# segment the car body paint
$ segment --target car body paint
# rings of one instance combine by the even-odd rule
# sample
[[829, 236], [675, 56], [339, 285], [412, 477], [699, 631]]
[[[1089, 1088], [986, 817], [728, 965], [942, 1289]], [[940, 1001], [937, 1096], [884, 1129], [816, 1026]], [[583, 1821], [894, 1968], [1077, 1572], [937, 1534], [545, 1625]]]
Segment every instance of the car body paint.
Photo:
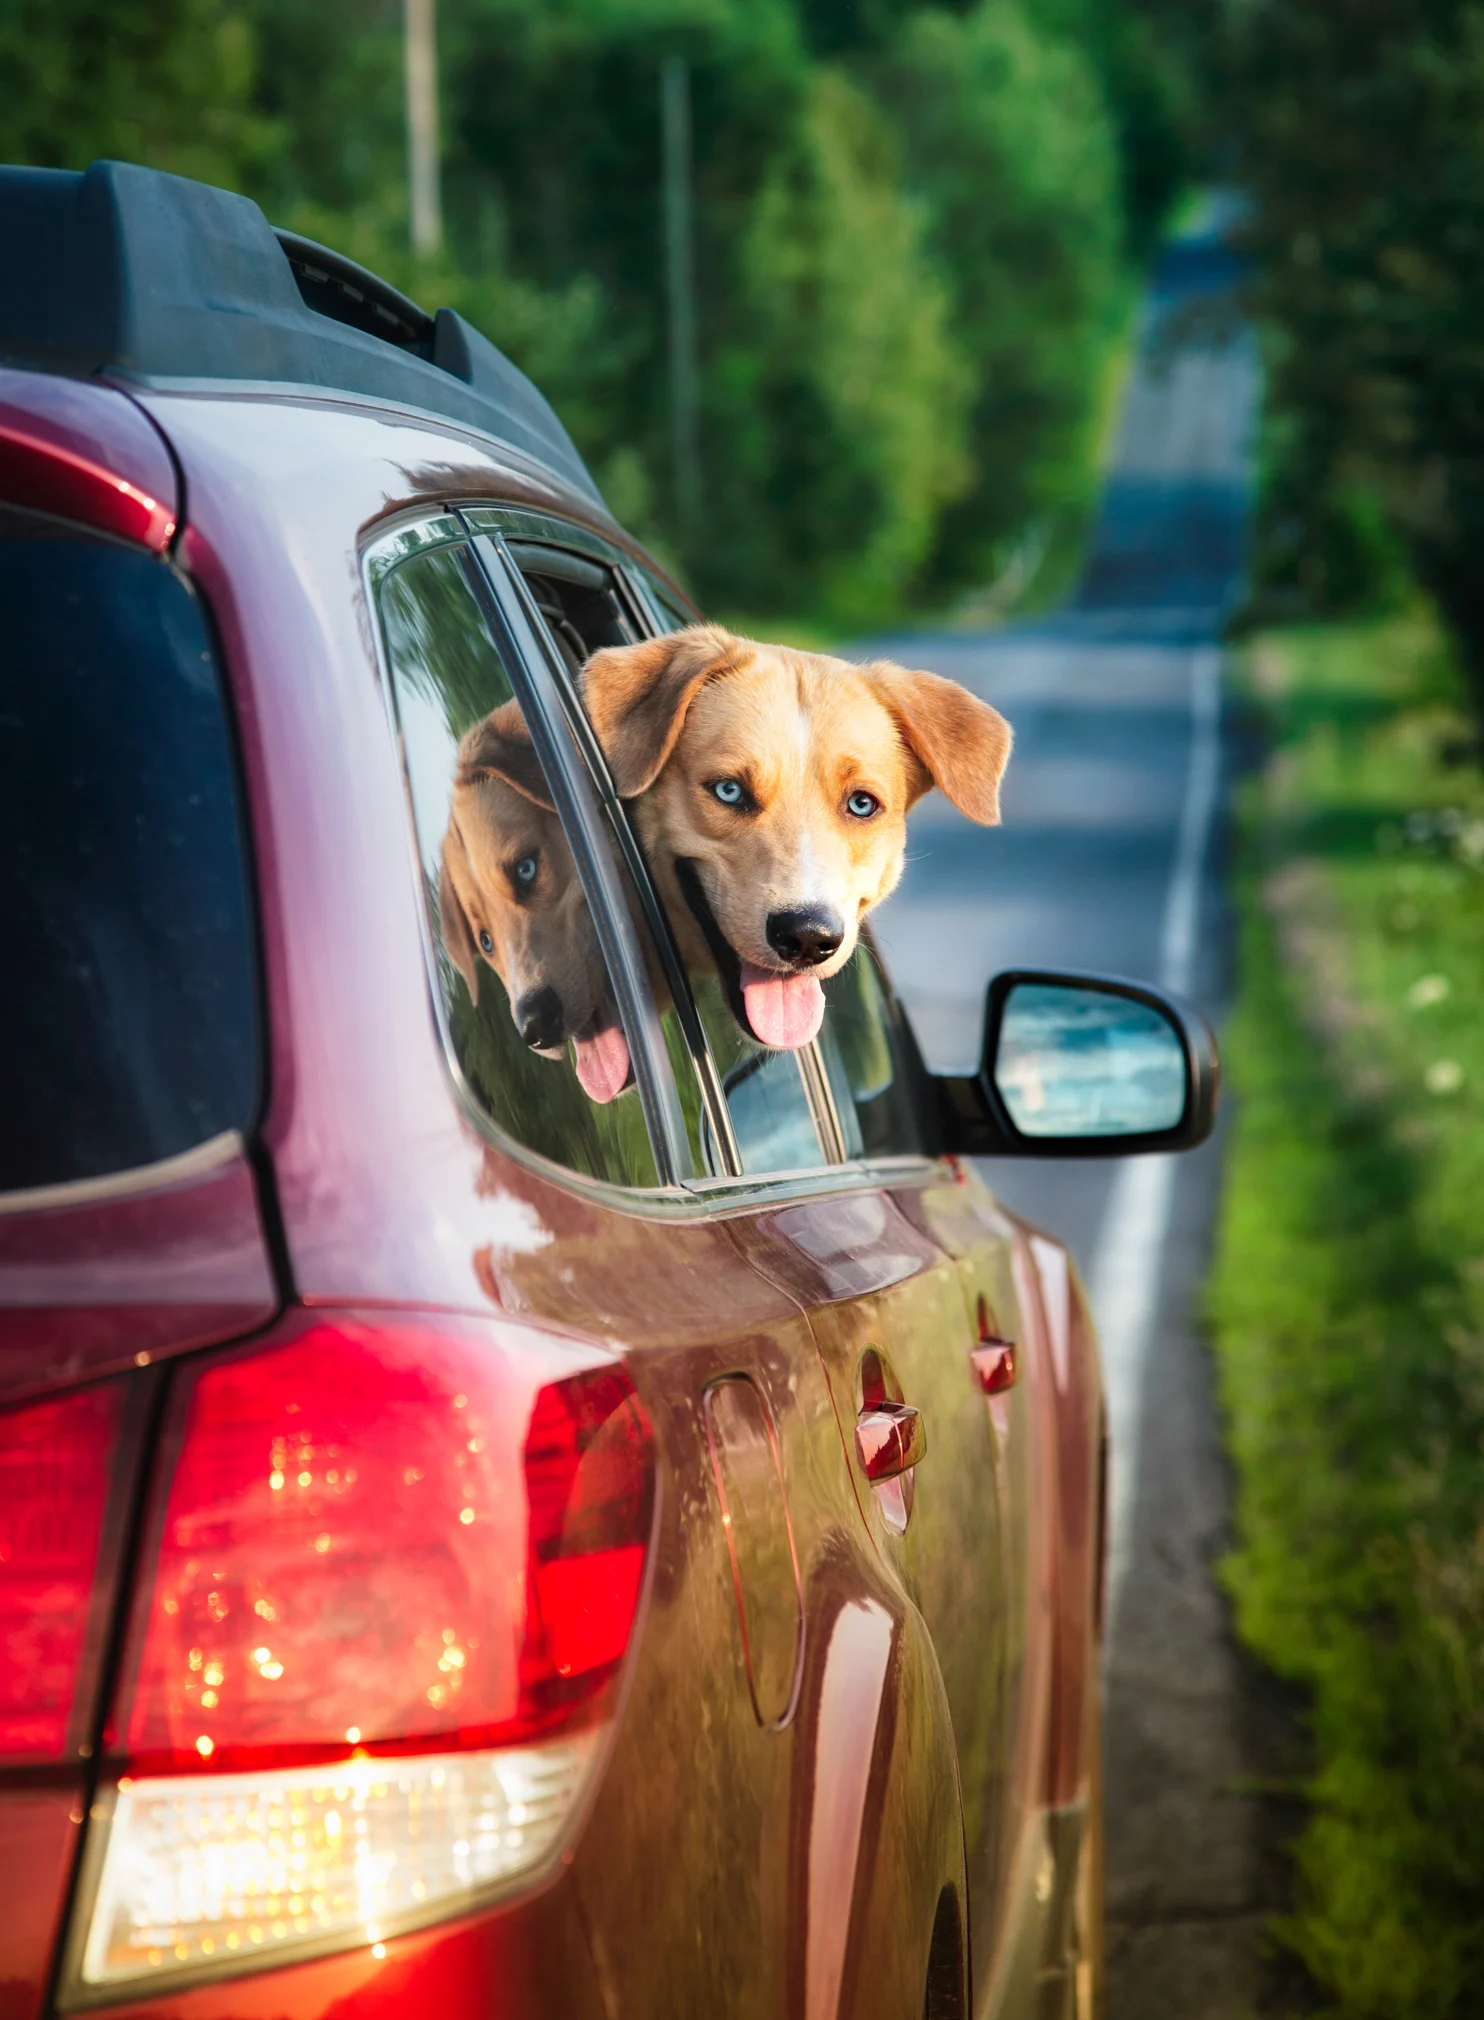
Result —
[[[559, 514], [628, 545], [584, 500], [532, 466], [456, 429], [346, 401], [156, 393], [139, 396], [180, 462], [190, 517], [176, 552], [212, 611], [238, 727], [261, 924], [269, 1089], [257, 1142], [271, 1181], [283, 1283], [269, 1267], [263, 1208], [244, 1152], [222, 1159], [209, 1212], [190, 1189], [160, 1213], [167, 1319], [93, 1289], [104, 1345], [81, 1348], [86, 1328], [62, 1325], [41, 1378], [52, 1384], [258, 1328], [280, 1300], [491, 1313], [621, 1354], [655, 1427], [660, 1470], [657, 1540], [606, 1762], [553, 1878], [527, 1897], [365, 1948], [118, 2005], [149, 2020], [342, 2020], [477, 2007], [530, 2016], [714, 2011], [891, 2020], [921, 2011], [930, 1936], [946, 1890], [974, 1924], [976, 1979], [997, 1999], [995, 1957], [1029, 1941], [1019, 1875], [1050, 1796], [1081, 1787], [1075, 1733], [1092, 1685], [1096, 1351], [1075, 1291], [1057, 1333], [1041, 1285], [1055, 1269], [972, 1178], [924, 1159], [892, 1179], [840, 1173], [814, 1198], [763, 1186], [711, 1198], [641, 1197], [582, 1183], [492, 1141], [464, 1106], [445, 1061], [422, 959], [422, 898], [358, 556], [365, 539], [403, 514], [453, 502], [507, 502]], [[802, 1602], [797, 1673], [786, 1700], [749, 1682], [750, 1573], [738, 1570], [705, 1416], [717, 1384], [750, 1386], [777, 1453], [796, 1588], [768, 1591], [769, 1631]], [[885, 1523], [850, 1439], [859, 1356], [874, 1346], [927, 1417], [928, 1447], [905, 1535]], [[978, 1393], [969, 1363], [979, 1296], [1021, 1348], [1024, 1371], [1004, 1398]], [[38, 1870], [64, 1871], [76, 1832], [71, 1785], [35, 1822]], [[103, 1285], [132, 1206], [110, 1200], [54, 1210], [83, 1213]], [[201, 1275], [199, 1208], [219, 1245]], [[16, 1982], [40, 1985], [51, 1965], [21, 1960]], [[0, 1216], [0, 1300], [24, 1279], [7, 1276]]]

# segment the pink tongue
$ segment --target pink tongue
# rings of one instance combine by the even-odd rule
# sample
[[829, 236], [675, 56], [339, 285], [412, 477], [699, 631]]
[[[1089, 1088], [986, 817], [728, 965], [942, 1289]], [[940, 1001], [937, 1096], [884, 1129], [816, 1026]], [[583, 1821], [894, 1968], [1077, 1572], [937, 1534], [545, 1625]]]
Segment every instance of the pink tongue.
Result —
[[594, 1103], [606, 1104], [623, 1091], [629, 1077], [630, 1053], [622, 1030], [615, 1025], [604, 1028], [592, 1036], [575, 1039], [576, 1069], [580, 1084]]
[[819, 981], [812, 973], [776, 974], [743, 960], [740, 965], [740, 977], [747, 1019], [754, 1035], [766, 1045], [782, 1049], [797, 1049], [813, 1040], [822, 1026], [825, 998]]

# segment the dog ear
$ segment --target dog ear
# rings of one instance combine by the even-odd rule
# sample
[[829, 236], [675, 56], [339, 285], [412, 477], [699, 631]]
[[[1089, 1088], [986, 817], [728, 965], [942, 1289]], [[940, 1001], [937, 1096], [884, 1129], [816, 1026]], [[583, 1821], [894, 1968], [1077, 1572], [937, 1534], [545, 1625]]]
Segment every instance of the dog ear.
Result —
[[698, 626], [633, 646], [601, 649], [588, 660], [581, 679], [589, 717], [609, 763], [619, 796], [630, 799], [646, 790], [661, 772], [681, 733], [690, 703], [704, 682], [734, 670], [752, 647], [718, 626]]
[[442, 844], [438, 894], [439, 918], [444, 949], [465, 981], [472, 1002], [477, 1005], [479, 989], [479, 959], [471, 923], [458, 888], [458, 870], [468, 873], [467, 855], [456, 821], [451, 817]]
[[456, 783], [463, 787], [487, 777], [498, 777], [529, 800], [546, 809], [554, 810], [552, 796], [518, 703], [512, 699], [469, 729], [460, 743]]
[[864, 668], [877, 684], [922, 775], [912, 795], [914, 801], [935, 785], [958, 809], [979, 824], [999, 824], [999, 783], [1011, 753], [1012, 731], [1003, 716], [956, 683], [926, 671], [911, 671], [885, 661]]

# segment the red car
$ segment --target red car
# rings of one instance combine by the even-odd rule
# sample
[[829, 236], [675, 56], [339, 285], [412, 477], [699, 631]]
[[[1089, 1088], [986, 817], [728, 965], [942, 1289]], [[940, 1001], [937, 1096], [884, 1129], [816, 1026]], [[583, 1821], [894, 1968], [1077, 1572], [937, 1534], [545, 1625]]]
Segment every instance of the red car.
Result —
[[[5, 2020], [92, 2009], [202, 2020], [438, 2015], [1030, 2016], [1092, 2013], [1099, 2002], [1097, 1674], [1103, 1419], [1094, 1335], [1066, 1253], [999, 1209], [964, 1156], [1117, 1154], [1197, 1143], [1212, 1124], [1216, 1063], [1200, 1020], [1145, 987], [1092, 977], [1010, 974], [991, 984], [981, 1074], [932, 1080], [869, 946], [831, 984], [821, 1037], [797, 1052], [758, 1047], [710, 977], [687, 975], [579, 696], [587, 656], [692, 621], [685, 596], [612, 520], [542, 397], [455, 314], [428, 315], [347, 260], [273, 230], [244, 198], [106, 163], [83, 173], [0, 170], [0, 599], [7, 639], [0, 753], [7, 1091], [0, 1122], [0, 2008]], [[445, 860], [462, 735], [517, 702], [543, 779], [510, 889], [556, 879], [586, 976], [628, 1047], [624, 1092], [580, 1072], [597, 1010], [535, 1016], [495, 962], [449, 945]]]

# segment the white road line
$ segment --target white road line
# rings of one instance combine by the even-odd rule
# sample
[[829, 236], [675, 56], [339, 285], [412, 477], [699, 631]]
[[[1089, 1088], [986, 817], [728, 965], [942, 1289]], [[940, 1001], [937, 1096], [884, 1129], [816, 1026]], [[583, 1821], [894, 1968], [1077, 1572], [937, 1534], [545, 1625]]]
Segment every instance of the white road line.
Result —
[[[1090, 1295], [1101, 1344], [1110, 1441], [1110, 1532], [1107, 1583], [1108, 1638], [1110, 1645], [1130, 1559], [1147, 1357], [1158, 1312], [1161, 1266], [1171, 1207], [1175, 1157], [1144, 1157], [1125, 1160], [1115, 1174], [1090, 1271]], [[1202, 877], [1218, 794], [1221, 653], [1209, 645], [1192, 654], [1190, 751], [1173, 868], [1165, 902], [1160, 945], [1159, 982], [1177, 994], [1192, 990], [1199, 936]]]

